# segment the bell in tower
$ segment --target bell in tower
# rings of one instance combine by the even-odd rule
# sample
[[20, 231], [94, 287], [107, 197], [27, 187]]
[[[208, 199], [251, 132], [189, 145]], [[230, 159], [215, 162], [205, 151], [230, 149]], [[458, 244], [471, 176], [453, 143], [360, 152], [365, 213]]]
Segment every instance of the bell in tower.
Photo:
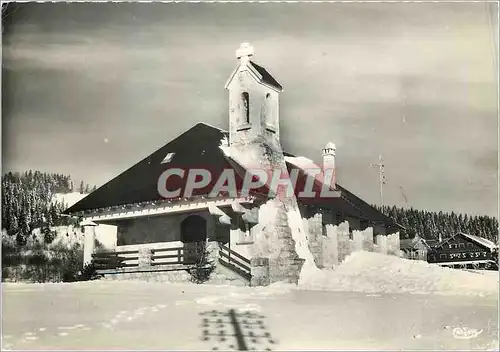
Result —
[[230, 145], [247, 142], [256, 138], [263, 138], [279, 142], [279, 93], [283, 90], [281, 85], [272, 77], [266, 69], [249, 59], [254, 55], [254, 48], [248, 43], [242, 43], [236, 52], [236, 58], [240, 61], [227, 82], [225, 87], [229, 92], [229, 139]]

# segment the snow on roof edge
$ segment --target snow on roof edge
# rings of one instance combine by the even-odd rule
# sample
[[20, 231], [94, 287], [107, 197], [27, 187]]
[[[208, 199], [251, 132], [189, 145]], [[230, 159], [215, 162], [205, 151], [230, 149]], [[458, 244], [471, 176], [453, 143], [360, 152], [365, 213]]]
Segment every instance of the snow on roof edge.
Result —
[[228, 133], [228, 131], [223, 129], [223, 128], [218, 127], [207, 123], [205, 122], [200, 122], [197, 124], [202, 124], [212, 128], [220, 130], [221, 132]]
[[459, 234], [461, 234], [472, 240], [485, 246], [491, 249], [496, 249], [498, 246], [493, 242], [485, 238], [474, 235], [468, 234], [463, 232]]

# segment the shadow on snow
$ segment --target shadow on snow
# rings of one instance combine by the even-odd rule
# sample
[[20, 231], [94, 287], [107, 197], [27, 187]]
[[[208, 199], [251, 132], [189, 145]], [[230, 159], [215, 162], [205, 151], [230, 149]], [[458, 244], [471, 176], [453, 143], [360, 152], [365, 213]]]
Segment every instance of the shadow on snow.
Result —
[[234, 308], [227, 311], [212, 310], [200, 313], [201, 318], [202, 340], [208, 342], [215, 343], [211, 350], [266, 351], [271, 351], [274, 346], [278, 343], [271, 335], [264, 323], [265, 317], [259, 314], [248, 312], [237, 312]]

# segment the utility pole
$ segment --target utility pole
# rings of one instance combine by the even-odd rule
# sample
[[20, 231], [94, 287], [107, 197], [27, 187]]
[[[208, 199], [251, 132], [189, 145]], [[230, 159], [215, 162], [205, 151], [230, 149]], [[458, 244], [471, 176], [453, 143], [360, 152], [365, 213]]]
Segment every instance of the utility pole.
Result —
[[379, 170], [379, 175], [380, 195], [380, 205], [382, 206], [384, 205], [383, 198], [383, 187], [386, 183], [386, 178], [384, 174], [384, 166], [382, 158], [382, 155], [380, 155], [379, 158], [379, 163], [369, 165], [372, 167], [378, 168]]

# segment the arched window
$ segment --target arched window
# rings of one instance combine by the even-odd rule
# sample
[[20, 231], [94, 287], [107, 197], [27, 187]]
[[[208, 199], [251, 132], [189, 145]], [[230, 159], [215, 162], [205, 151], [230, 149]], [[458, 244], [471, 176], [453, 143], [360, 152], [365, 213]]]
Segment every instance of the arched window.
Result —
[[249, 96], [248, 92], [243, 92], [241, 95], [243, 110], [243, 116], [245, 117], [245, 121], [248, 125], [250, 123], [249, 108]]
[[267, 93], [265, 97], [264, 106], [264, 117], [268, 123], [272, 121], [272, 114], [271, 97], [270, 93]]
[[274, 113], [274, 106], [271, 98], [271, 94], [267, 93], [265, 96], [265, 100], [263, 106], [263, 117], [264, 121], [266, 124], [266, 129], [267, 131], [272, 133], [276, 133], [275, 127], [276, 129], [275, 122], [276, 124]]

